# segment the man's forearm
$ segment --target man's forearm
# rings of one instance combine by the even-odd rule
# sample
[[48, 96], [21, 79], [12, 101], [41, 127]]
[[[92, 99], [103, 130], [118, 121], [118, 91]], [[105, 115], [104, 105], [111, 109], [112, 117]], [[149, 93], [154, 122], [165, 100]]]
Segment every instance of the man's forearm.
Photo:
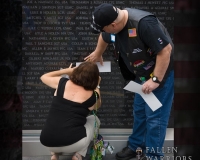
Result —
[[170, 57], [172, 48], [170, 44], [169, 44], [164, 48], [157, 54], [156, 61], [156, 65], [153, 72], [153, 75], [157, 77], [159, 81], [162, 81], [163, 78], [169, 65], [170, 61]]
[[98, 39], [97, 46], [95, 50], [95, 53], [99, 55], [100, 56], [104, 53], [108, 45], [108, 43], [106, 43], [103, 39], [101, 34], [100, 34]]

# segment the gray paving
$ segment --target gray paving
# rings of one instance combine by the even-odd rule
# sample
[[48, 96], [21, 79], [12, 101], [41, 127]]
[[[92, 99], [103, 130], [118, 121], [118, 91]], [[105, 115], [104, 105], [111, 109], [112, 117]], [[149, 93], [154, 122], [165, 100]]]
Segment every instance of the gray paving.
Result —
[[[36, 156], [34, 157], [23, 157], [22, 160], [50, 160], [50, 156]], [[115, 158], [115, 154], [108, 154], [102, 158], [104, 159], [102, 160], [116, 160]], [[71, 156], [67, 155], [61, 155], [60, 157], [59, 155], [59, 160], [71, 160]], [[87, 155], [84, 159], [83, 157], [83, 160], [90, 160], [90, 158], [88, 154]], [[168, 154], [164, 156], [168, 156], [172, 157], [170, 158], [171, 160], [173, 155], [172, 154]], [[138, 160], [135, 158], [131, 158], [133, 159], [129, 159], [132, 160]], [[163, 160], [167, 160], [169, 158], [166, 158]]]
[[[50, 160], [50, 156], [40, 156], [36, 157], [23, 157], [23, 159], [21, 160]], [[107, 155], [102, 159], [105, 160], [116, 160], [114, 156], [116, 156], [114, 154], [112, 155]], [[71, 156], [69, 156], [61, 155], [60, 157], [59, 155], [59, 160], [71, 160]], [[88, 154], [85, 158], [82, 159], [84, 160], [90, 160], [90, 158]], [[133, 159], [131, 160], [136, 160], [134, 159]]]

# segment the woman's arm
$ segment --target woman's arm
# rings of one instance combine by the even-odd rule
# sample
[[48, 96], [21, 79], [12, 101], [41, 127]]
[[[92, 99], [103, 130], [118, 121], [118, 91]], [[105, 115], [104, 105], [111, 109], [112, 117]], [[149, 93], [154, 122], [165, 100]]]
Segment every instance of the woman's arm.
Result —
[[[95, 90], [99, 95], [99, 99], [97, 101], [97, 110], [101, 105], [101, 100], [100, 87], [101, 77], [99, 75], [99, 79], [98, 84]], [[96, 107], [95, 108], [96, 110]]]
[[97, 87], [97, 88], [94, 90], [98, 93], [99, 97], [97, 101], [93, 106], [88, 109], [91, 110], [97, 110], [101, 105], [101, 99], [100, 88], [100, 84], [101, 78], [99, 75], [99, 79]]
[[72, 64], [70, 64], [69, 68], [64, 69], [56, 71], [49, 72], [44, 74], [40, 77], [41, 81], [48, 86], [55, 89], [57, 88], [59, 81], [61, 77], [61, 75], [65, 74], [70, 75], [73, 71], [75, 67], [73, 68], [72, 69]]
[[101, 104], [101, 99], [100, 90], [101, 89], [97, 88], [95, 90], [99, 95], [99, 99], [98, 97], [97, 103], [94, 104], [94, 108], [95, 110], [99, 108], [100, 108]]

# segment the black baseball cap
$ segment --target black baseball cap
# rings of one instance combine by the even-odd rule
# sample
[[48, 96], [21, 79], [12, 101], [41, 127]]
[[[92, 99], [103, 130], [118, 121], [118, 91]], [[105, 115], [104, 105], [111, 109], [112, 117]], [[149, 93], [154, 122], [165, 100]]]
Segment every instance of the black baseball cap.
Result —
[[102, 4], [96, 7], [93, 13], [92, 17], [93, 21], [90, 26], [91, 27], [91, 31], [96, 34], [101, 32], [105, 32], [103, 30], [103, 28], [106, 26], [112, 23], [118, 16], [118, 9], [111, 4], [105, 3]]

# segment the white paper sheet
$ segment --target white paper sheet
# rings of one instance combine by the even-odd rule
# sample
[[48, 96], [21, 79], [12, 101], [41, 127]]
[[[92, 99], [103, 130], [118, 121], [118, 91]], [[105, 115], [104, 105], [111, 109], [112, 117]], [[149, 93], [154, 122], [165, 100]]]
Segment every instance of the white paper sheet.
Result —
[[130, 81], [124, 88], [125, 90], [137, 93], [141, 95], [142, 97], [152, 110], [153, 111], [154, 111], [161, 107], [162, 105], [161, 103], [157, 98], [152, 92], [149, 94], [144, 94], [142, 91], [142, 85], [139, 84], [133, 81]]
[[[111, 72], [111, 62], [109, 61], [104, 61], [102, 66], [100, 63], [101, 62], [96, 62], [97, 65], [99, 69], [99, 72]], [[76, 62], [76, 66], [80, 65], [82, 62]]]

